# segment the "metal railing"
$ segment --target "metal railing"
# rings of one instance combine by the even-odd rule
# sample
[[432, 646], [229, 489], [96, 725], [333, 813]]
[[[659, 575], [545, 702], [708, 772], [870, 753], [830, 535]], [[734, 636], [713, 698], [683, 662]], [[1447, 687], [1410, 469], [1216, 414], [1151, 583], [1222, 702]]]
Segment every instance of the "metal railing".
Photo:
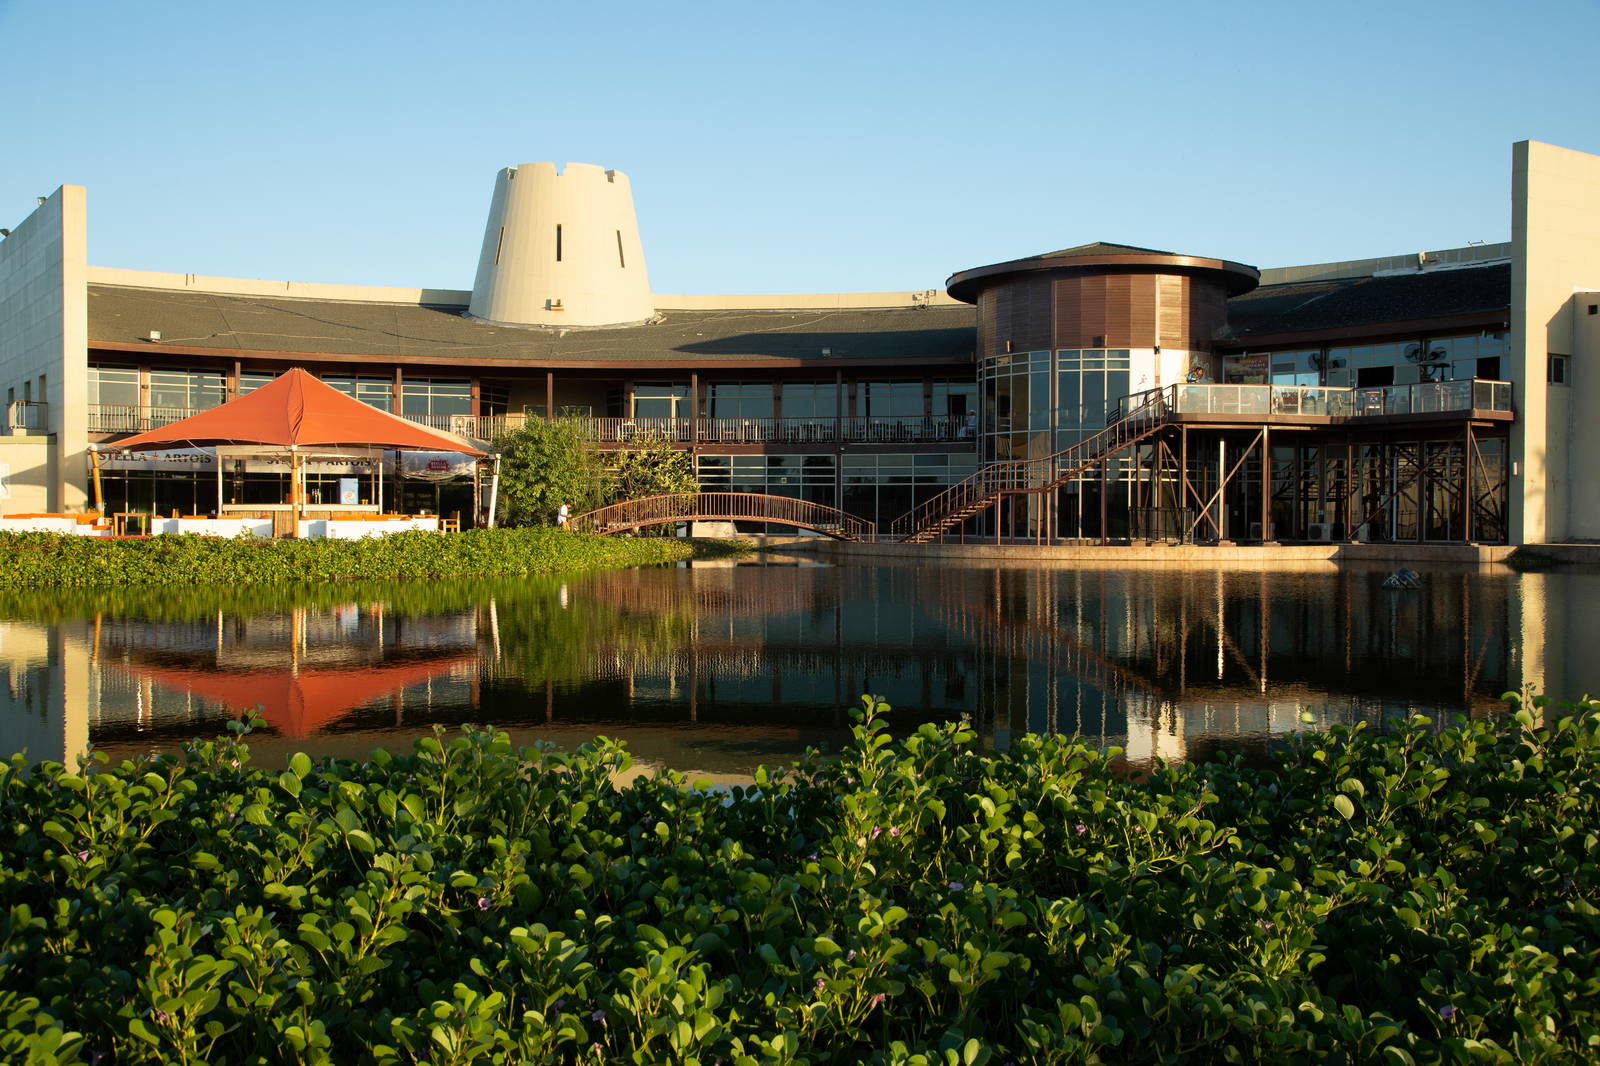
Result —
[[806, 528], [840, 540], [871, 540], [875, 534], [876, 524], [830, 506], [791, 497], [735, 492], [702, 492], [669, 494], [625, 500], [571, 518], [571, 528], [576, 531], [603, 535], [647, 526], [686, 521], [760, 521]]
[[1159, 389], [1139, 394], [1139, 402], [1105, 429], [1061, 451], [1039, 458], [993, 462], [893, 521], [890, 533], [904, 540], [925, 541], [996, 501], [1004, 492], [1042, 493], [1072, 480], [1103, 459], [1147, 437], [1164, 425], [1170, 413], [1168, 389]]
[[1151, 392], [1166, 392], [1169, 407], [1174, 414], [1219, 414], [1267, 418], [1280, 415], [1305, 415], [1340, 419], [1473, 411], [1512, 411], [1512, 386], [1510, 382], [1475, 379], [1375, 387], [1196, 384], [1176, 384], [1124, 397], [1111, 407], [1110, 418], [1141, 403]]
[[[557, 419], [578, 423], [587, 437], [598, 443], [627, 445], [657, 440], [678, 444], [907, 444], [975, 442], [978, 427], [974, 416], [902, 417], [847, 416], [803, 418], [724, 418], [574, 417]], [[142, 432], [180, 420], [210, 408], [140, 407], [136, 405], [90, 404], [88, 410], [88, 432], [105, 434]], [[495, 415], [412, 415], [401, 416], [414, 423], [481, 441], [495, 441], [538, 417], [519, 414]]]
[[14, 401], [7, 405], [5, 421], [6, 432], [43, 432], [48, 430], [48, 406], [47, 402], [31, 401]]

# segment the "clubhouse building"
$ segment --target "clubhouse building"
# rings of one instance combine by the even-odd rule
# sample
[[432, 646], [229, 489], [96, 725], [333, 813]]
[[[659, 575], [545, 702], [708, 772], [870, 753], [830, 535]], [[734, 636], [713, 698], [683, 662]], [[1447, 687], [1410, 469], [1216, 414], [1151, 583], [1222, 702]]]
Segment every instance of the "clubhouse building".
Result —
[[[224, 403], [298, 366], [361, 401], [492, 449], [497, 437], [531, 419], [578, 419], [603, 449], [662, 438], [691, 453], [702, 488], [814, 500], [876, 523], [880, 538], [1000, 537], [1035, 542], [1199, 543], [1410, 542], [1524, 544], [1600, 537], [1600, 306], [1600, 158], [1530, 141], [1512, 146], [1512, 241], [1349, 262], [1261, 269], [1224, 259], [1097, 242], [956, 271], [940, 291], [774, 296], [663, 295], [652, 291], [626, 176], [589, 165], [526, 164], [498, 174], [472, 289], [402, 289], [213, 278], [88, 266], [86, 190], [63, 185], [0, 242], [0, 513], [81, 511], [93, 505], [89, 456], [94, 447], [107, 510], [197, 513], [281, 506], [287, 474], [281, 461], [223, 458], [203, 450], [119, 454], [116, 441]], [[434, 455], [406, 453], [381, 459], [332, 456], [308, 459], [310, 503], [337, 508], [341, 481], [381, 482], [388, 507], [480, 519], [487, 496], [479, 469]]]

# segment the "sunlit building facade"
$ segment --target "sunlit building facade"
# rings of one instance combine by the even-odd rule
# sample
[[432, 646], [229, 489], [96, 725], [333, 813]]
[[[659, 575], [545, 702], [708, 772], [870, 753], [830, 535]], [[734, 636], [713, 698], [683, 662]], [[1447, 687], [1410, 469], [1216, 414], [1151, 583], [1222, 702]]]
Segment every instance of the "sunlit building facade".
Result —
[[[91, 505], [87, 449], [100, 448], [107, 507], [191, 513], [282, 500], [284, 471], [274, 465], [195, 454], [117, 455], [117, 439], [223, 403], [298, 365], [365, 403], [487, 444], [528, 419], [578, 418], [603, 449], [660, 437], [691, 453], [703, 487], [815, 500], [877, 522], [880, 534], [1128, 542], [1533, 542], [1600, 537], [1600, 428], [1583, 414], [1600, 404], [1600, 376], [1590, 372], [1600, 332], [1600, 158], [1532, 142], [1514, 145], [1511, 242], [1367, 260], [1261, 270], [1226, 260], [1099, 242], [954, 273], [943, 291], [772, 296], [665, 295], [652, 291], [626, 176], [592, 166], [528, 164], [497, 175], [473, 289], [392, 289], [174, 275], [89, 266], [86, 191], [65, 185], [0, 240], [0, 388], [5, 389], [0, 511], [77, 511]], [[388, 460], [381, 471], [393, 507], [481, 517], [485, 496], [470, 470]], [[311, 492], [330, 494], [349, 466], [330, 461], [310, 474]]]

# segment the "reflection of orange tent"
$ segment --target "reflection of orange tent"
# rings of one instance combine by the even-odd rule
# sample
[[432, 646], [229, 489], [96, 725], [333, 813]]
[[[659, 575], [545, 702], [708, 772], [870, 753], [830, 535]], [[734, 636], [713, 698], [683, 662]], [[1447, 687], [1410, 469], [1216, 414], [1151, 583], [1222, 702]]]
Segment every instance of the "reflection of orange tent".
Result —
[[476, 660], [476, 653], [464, 653], [452, 657], [421, 662], [397, 662], [371, 666], [271, 670], [224, 673], [193, 668], [127, 664], [123, 668], [141, 678], [145, 678], [242, 713], [257, 710], [278, 731], [288, 737], [304, 737], [348, 711], [443, 674], [458, 665]]

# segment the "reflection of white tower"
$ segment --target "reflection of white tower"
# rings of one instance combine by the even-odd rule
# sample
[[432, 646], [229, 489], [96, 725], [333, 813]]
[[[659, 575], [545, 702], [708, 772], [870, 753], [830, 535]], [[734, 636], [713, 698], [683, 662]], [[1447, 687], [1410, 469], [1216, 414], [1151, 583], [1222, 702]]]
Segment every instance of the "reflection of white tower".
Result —
[[624, 174], [592, 165], [569, 163], [562, 172], [552, 163], [536, 163], [507, 168], [498, 173], [469, 310], [472, 317], [500, 324], [524, 326], [597, 326], [641, 323], [651, 318], [654, 310], [629, 182]]

